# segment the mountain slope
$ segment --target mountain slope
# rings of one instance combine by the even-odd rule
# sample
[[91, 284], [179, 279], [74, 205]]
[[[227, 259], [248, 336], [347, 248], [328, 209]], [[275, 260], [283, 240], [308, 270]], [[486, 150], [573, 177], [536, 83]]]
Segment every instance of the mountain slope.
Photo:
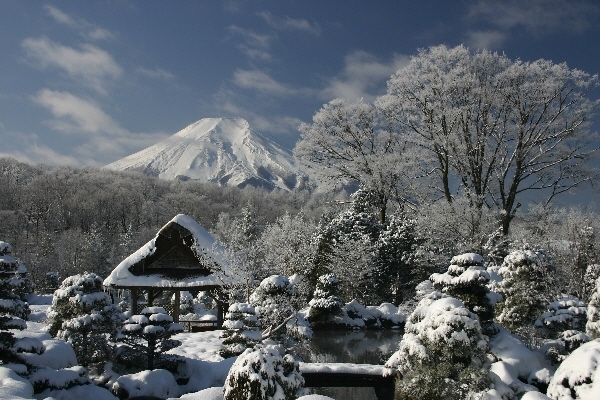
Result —
[[296, 166], [291, 152], [285, 149], [249, 128], [248, 122], [240, 118], [205, 118], [192, 124], [170, 137], [152, 146], [105, 166], [108, 169], [124, 171], [141, 171], [146, 174], [166, 179], [194, 180], [217, 183], [223, 186], [231, 186], [244, 187], [248, 185], [270, 189], [277, 188], [288, 190], [303, 187], [306, 181]]

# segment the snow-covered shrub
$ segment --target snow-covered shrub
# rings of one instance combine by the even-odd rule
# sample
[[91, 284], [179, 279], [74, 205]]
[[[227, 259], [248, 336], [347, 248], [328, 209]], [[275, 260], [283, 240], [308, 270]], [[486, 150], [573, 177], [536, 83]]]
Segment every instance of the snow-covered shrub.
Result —
[[313, 327], [325, 322], [331, 316], [339, 314], [344, 304], [337, 295], [337, 292], [339, 281], [333, 274], [326, 274], [319, 277], [313, 298], [309, 303], [310, 309], [308, 315], [310, 322]]
[[493, 325], [494, 309], [489, 297], [490, 291], [487, 286], [490, 279], [490, 275], [483, 266], [483, 257], [475, 253], [467, 253], [453, 257], [447, 271], [443, 274], [435, 273], [429, 277], [434, 286], [434, 288], [462, 301], [467, 308], [478, 316], [481, 325], [485, 333], [489, 334], [494, 333]]
[[118, 329], [124, 318], [119, 308], [113, 305], [111, 297], [103, 290], [102, 278], [92, 272], [66, 278], [54, 293], [51, 310], [49, 314], [50, 322], [49, 332], [56, 337], [71, 343], [76, 352], [79, 363], [84, 366], [106, 362], [111, 357], [113, 349], [109, 342], [115, 339]]
[[574, 330], [581, 331], [585, 329], [587, 309], [587, 305], [576, 296], [563, 295], [563, 296], [551, 302], [547, 307], [547, 311], [542, 314], [536, 324], [543, 326], [548, 332], [549, 338], [558, 338], [565, 331], [570, 331]]
[[32, 383], [35, 393], [39, 394], [47, 390], [58, 390], [67, 389], [76, 386], [90, 384], [91, 382], [85, 375], [86, 369], [81, 366], [73, 366], [75, 367], [65, 368], [57, 370], [46, 367], [42, 367], [38, 368], [28, 376], [29, 381]]
[[5, 282], [10, 285], [12, 293], [16, 294], [20, 299], [24, 301], [27, 295], [33, 292], [33, 287], [27, 275], [27, 269], [23, 263], [12, 256], [12, 246], [8, 243], [0, 240], [0, 275]]
[[176, 398], [181, 395], [181, 391], [174, 377], [169, 371], [162, 369], [152, 370], [145, 370], [135, 374], [124, 375], [120, 376], [112, 386], [111, 390], [120, 398], [133, 398], [137, 397], [156, 398]]
[[[21, 353], [35, 353], [40, 354], [45, 350], [42, 344], [39, 340], [31, 338], [23, 338], [19, 339], [15, 338], [13, 330], [23, 330], [27, 327], [25, 320], [29, 314], [29, 307], [27, 303], [21, 300], [19, 296], [14, 291], [14, 278], [11, 276], [0, 278], [0, 364], [20, 364], [22, 367], [16, 367], [17, 371], [24, 375], [28, 372], [25, 366], [26, 362]], [[0, 264], [6, 265], [7, 256], [10, 252], [10, 244], [0, 241], [0, 251], [3, 255], [0, 256]]]
[[225, 400], [289, 400], [296, 399], [299, 391], [304, 384], [304, 380], [299, 371], [299, 364], [290, 353], [282, 356], [277, 347], [259, 345], [254, 350], [248, 349], [238, 357], [231, 368], [227, 377], [223, 391]]
[[503, 280], [496, 287], [504, 300], [496, 304], [496, 320], [502, 325], [515, 332], [521, 328], [530, 328], [545, 310], [547, 299], [545, 287], [545, 275], [539, 254], [530, 250], [516, 250], [507, 255], [499, 272]]
[[256, 315], [255, 309], [252, 305], [245, 303], [234, 303], [229, 308], [223, 323], [223, 330], [220, 336], [222, 339], [223, 347], [219, 353], [225, 358], [239, 355], [248, 348], [252, 348], [261, 340], [260, 323]]
[[587, 313], [587, 317], [586, 332], [591, 338], [595, 339], [600, 338], [600, 278], [596, 280], [596, 286], [588, 304]]
[[387, 361], [386, 367], [398, 371], [397, 392], [400, 398], [415, 399], [467, 398], [470, 394], [480, 392], [488, 387], [488, 368], [485, 355], [489, 345], [483, 336], [477, 316], [468, 310], [461, 301], [439, 292], [434, 292], [422, 300], [409, 318], [405, 326], [405, 332], [398, 351]]
[[[192, 313], [194, 313], [195, 309], [194, 304], [194, 298], [189, 291], [182, 291], [180, 294], [180, 300], [179, 309], [180, 315], [184, 315]], [[175, 295], [172, 296], [175, 297]]]
[[583, 291], [584, 295], [582, 298], [583, 300], [588, 302], [591, 301], [591, 297], [595, 291], [597, 279], [600, 277], [600, 264], [590, 264], [587, 268], [584, 277], [584, 286]]
[[600, 339], [596, 339], [583, 345], [577, 349], [563, 361], [556, 371], [550, 382], [547, 392], [548, 396], [554, 399], [568, 400], [571, 399], [593, 399], [598, 398], [600, 391], [600, 368], [597, 367], [600, 363]]
[[140, 315], [134, 315], [124, 321], [121, 331], [117, 339], [124, 344], [117, 352], [117, 361], [128, 367], [141, 367], [150, 370], [160, 367], [173, 367], [172, 363], [177, 362], [177, 358], [164, 353], [182, 344], [179, 340], [170, 339], [172, 336], [183, 331], [183, 327], [178, 323], [174, 323], [172, 317], [161, 307], [148, 307], [143, 309]]
[[264, 336], [284, 343], [290, 339], [301, 339], [312, 333], [308, 327], [306, 321], [298, 314], [299, 304], [298, 292], [287, 277], [279, 275], [273, 275], [264, 279], [250, 297], [250, 302], [255, 308], [258, 317], [264, 330]]

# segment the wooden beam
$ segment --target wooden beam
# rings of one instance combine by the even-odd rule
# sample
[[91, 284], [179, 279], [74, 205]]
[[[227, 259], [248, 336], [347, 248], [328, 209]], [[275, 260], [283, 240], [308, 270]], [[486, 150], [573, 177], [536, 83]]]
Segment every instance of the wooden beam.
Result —
[[180, 302], [181, 292], [179, 289], [175, 289], [175, 298], [173, 308], [173, 318], [174, 322], [178, 323], [179, 321], [180, 307]]

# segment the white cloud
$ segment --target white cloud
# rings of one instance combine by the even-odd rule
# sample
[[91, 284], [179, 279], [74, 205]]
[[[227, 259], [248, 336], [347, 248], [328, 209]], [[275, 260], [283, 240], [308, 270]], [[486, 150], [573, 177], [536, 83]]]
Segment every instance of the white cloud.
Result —
[[150, 78], [164, 80], [171, 80], [175, 78], [175, 76], [171, 73], [170, 72], [163, 69], [157, 67], [152, 69], [144, 68], [145, 67], [140, 67], [136, 69], [140, 73]]
[[312, 23], [304, 19], [296, 19], [289, 17], [277, 17], [273, 15], [268, 11], [263, 11], [256, 14], [271, 26], [277, 29], [282, 30], [292, 30], [303, 31], [317, 36], [321, 34], [321, 29], [318, 23]]
[[476, 50], [481, 50], [485, 49], [492, 50], [499, 49], [502, 45], [506, 38], [506, 34], [499, 31], [469, 31], [465, 40], [465, 44], [471, 49]]
[[247, 29], [233, 25], [228, 27], [230, 34], [239, 38], [241, 38], [241, 42], [237, 44], [237, 47], [250, 58], [266, 61], [270, 61], [272, 58], [271, 54], [269, 53], [272, 36], [265, 34], [260, 34]]
[[525, 1], [519, 0], [502, 1], [490, 0], [483, 0], [471, 3], [468, 13], [468, 18], [473, 21], [490, 23], [498, 28], [506, 30], [521, 26], [533, 34], [540, 35], [555, 31], [566, 32], [571, 31], [581, 33], [594, 24], [600, 12], [600, 7], [592, 3], [576, 0], [529, 0]]
[[79, 165], [103, 165], [124, 156], [131, 154], [157, 142], [165, 137], [165, 133], [134, 133], [124, 128], [116, 121], [106, 113], [95, 102], [76, 96], [71, 93], [42, 89], [31, 100], [50, 111], [55, 118], [46, 122], [51, 129], [64, 134], [76, 135], [79, 143], [70, 151]]
[[85, 20], [85, 19], [73, 17], [65, 13], [59, 9], [53, 6], [47, 5], [44, 8], [51, 17], [57, 22], [67, 26], [77, 31], [84, 37], [95, 40], [100, 40], [113, 39], [115, 35], [109, 31], [103, 28], [101, 28]]
[[101, 93], [106, 94], [106, 85], [121, 76], [123, 72], [121, 68], [109, 53], [95, 46], [88, 44], [82, 45], [80, 50], [59, 44], [52, 41], [45, 37], [38, 38], [27, 38], [22, 42], [22, 46], [30, 59], [38, 63], [43, 67], [51, 66], [61, 69], [71, 77]]
[[321, 91], [320, 95], [323, 99], [344, 98], [350, 100], [356, 100], [362, 98], [369, 102], [380, 93], [376, 93], [391, 76], [396, 71], [408, 64], [409, 60], [407, 56], [396, 55], [388, 62], [381, 61], [371, 54], [363, 51], [356, 51], [346, 56], [344, 69], [340, 76], [331, 79], [326, 87]]
[[259, 70], [241, 70], [239, 69], [235, 71], [233, 81], [238, 86], [245, 89], [255, 89], [261, 92], [269, 94], [282, 96], [294, 94], [295, 90], [275, 80], [264, 72]]
[[96, 104], [92, 101], [81, 98], [67, 92], [54, 91], [47, 89], [42, 89], [33, 97], [33, 101], [37, 104], [49, 110], [56, 119], [48, 122], [53, 129], [66, 133], [101, 133], [122, 134], [126, 132], [107, 114]]

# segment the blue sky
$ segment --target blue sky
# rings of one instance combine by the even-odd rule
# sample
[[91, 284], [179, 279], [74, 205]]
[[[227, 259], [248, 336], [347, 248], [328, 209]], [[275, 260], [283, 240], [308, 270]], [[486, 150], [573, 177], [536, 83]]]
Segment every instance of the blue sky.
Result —
[[292, 1], [32, 1], [0, 0], [0, 154], [32, 163], [81, 166], [101, 166], [149, 146], [204, 117], [242, 117], [249, 121], [251, 127], [291, 149], [299, 136], [297, 128], [300, 122], [309, 122], [316, 111], [329, 100], [340, 97], [370, 101], [384, 92], [387, 79], [421, 48], [442, 44], [449, 46], [464, 44], [471, 49], [492, 49], [529, 62], [543, 57], [594, 74], [600, 72], [600, 3], [592, 0], [464, 1], [351, 1], [316, 0]]

